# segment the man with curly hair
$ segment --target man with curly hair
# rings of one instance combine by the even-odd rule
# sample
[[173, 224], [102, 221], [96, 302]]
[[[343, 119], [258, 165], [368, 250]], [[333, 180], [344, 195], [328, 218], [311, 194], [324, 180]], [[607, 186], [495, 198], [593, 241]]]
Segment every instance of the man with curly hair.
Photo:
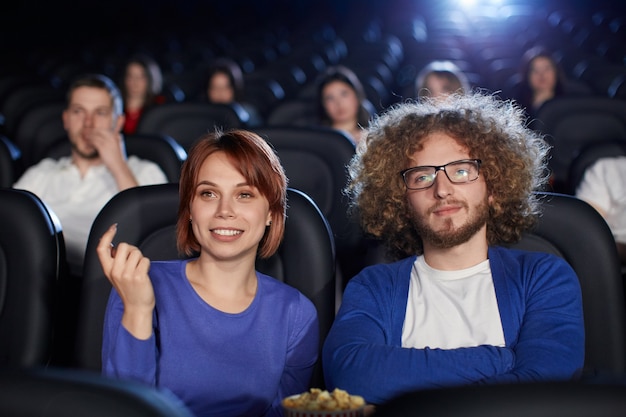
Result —
[[513, 103], [477, 91], [464, 95], [453, 94], [442, 100], [425, 99], [397, 104], [373, 120], [349, 167], [350, 179], [347, 189], [365, 232], [385, 242], [395, 262], [369, 266], [348, 282], [336, 320], [324, 344], [323, 359], [326, 381], [330, 390], [336, 386], [363, 397], [371, 404], [380, 404], [406, 391], [466, 384], [571, 379], [584, 366], [584, 336], [581, 292], [576, 274], [564, 260], [554, 255], [510, 249], [505, 246], [520, 240], [522, 233], [532, 227], [541, 211], [537, 192], [547, 184], [546, 158], [550, 148], [540, 135], [526, 127], [523, 111]]

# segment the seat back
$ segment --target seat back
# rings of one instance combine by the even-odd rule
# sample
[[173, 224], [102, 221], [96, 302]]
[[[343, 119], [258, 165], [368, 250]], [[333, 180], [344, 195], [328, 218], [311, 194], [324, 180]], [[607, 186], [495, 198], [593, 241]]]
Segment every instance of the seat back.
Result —
[[[169, 182], [178, 182], [182, 165], [187, 158], [187, 154], [184, 148], [171, 137], [164, 134], [133, 134], [125, 136], [125, 141], [126, 151], [129, 156], [132, 155], [154, 162], [163, 170]], [[71, 150], [71, 145], [66, 135], [60, 137], [39, 155], [40, 158], [48, 157], [56, 159], [70, 154]]]
[[585, 374], [598, 372], [620, 374], [626, 370], [626, 328], [624, 291], [619, 261], [614, 239], [608, 226], [600, 214], [585, 202], [573, 196], [553, 193], [539, 193], [544, 199], [542, 215], [538, 223], [532, 232], [523, 236], [522, 241], [512, 246], [522, 249], [552, 253], [562, 257], [570, 264], [578, 276], [582, 293], [585, 328]]
[[63, 101], [65, 97], [65, 92], [54, 87], [50, 84], [44, 82], [24, 86], [11, 92], [2, 103], [1, 111], [5, 118], [5, 124], [6, 132], [9, 136], [14, 137], [21, 118], [32, 107], [48, 102], [59, 102]]
[[46, 365], [52, 358], [55, 319], [57, 314], [55, 302], [60, 282], [67, 273], [64, 244], [61, 225], [58, 219], [35, 194], [27, 191], [8, 188], [0, 188], [0, 364], [0, 368], [23, 368]]
[[45, 150], [49, 148], [59, 137], [65, 135], [65, 131], [62, 118], [62, 114], [66, 106], [63, 100], [52, 101], [40, 103], [28, 109], [16, 125], [14, 139], [15, 144], [21, 148], [23, 152], [24, 167], [33, 165], [45, 156]]
[[7, 416], [34, 417], [56, 417], [79, 416], [102, 417], [192, 417], [191, 412], [175, 396], [137, 382], [109, 379], [97, 373], [77, 370], [50, 368], [16, 372], [0, 372], [0, 415]]
[[196, 140], [205, 133], [213, 131], [216, 127], [225, 129], [243, 127], [248, 114], [239, 107], [222, 104], [212, 104], [201, 102], [173, 102], [151, 107], [146, 110], [139, 120], [136, 133], [163, 134], [173, 137], [187, 152]]
[[484, 385], [421, 390], [403, 394], [376, 408], [375, 417], [425, 417], [429, 416], [446, 417], [568, 417], [617, 417], [626, 415], [626, 384], [614, 381], [598, 383], [572, 382], [550, 382]]
[[594, 96], [573, 96], [571, 97], [561, 97], [547, 102], [538, 110], [536, 120], [530, 125], [535, 129], [545, 134], [553, 146], [549, 162], [549, 166], [554, 176], [554, 192], [567, 192], [567, 188], [569, 169], [573, 159], [585, 145], [604, 140], [626, 140], [626, 101]]
[[626, 139], [623, 140], [613, 140], [594, 142], [589, 144], [582, 148], [580, 152], [573, 160], [570, 166], [569, 175], [569, 192], [574, 195], [584, 176], [586, 170], [592, 166], [598, 159], [609, 157], [626, 156]]
[[349, 200], [343, 191], [348, 179], [347, 166], [355, 152], [355, 145], [345, 134], [334, 129], [323, 127], [268, 126], [254, 129], [254, 131], [269, 142], [276, 151], [289, 179], [289, 186], [303, 191], [314, 200], [330, 224], [337, 247], [337, 259], [343, 285], [365, 266], [364, 256], [364, 240], [359, 223], [348, 215]]
[[316, 103], [314, 99], [302, 98], [292, 98], [276, 105], [268, 115], [267, 122], [268, 126], [300, 126], [307, 127], [319, 125], [319, 117], [317, 113]]
[[[94, 221], [88, 241], [84, 265], [82, 293], [80, 299], [80, 319], [76, 341], [76, 361], [80, 368], [99, 370], [101, 366], [101, 352], [103, 320], [111, 285], [104, 275], [95, 251], [100, 236], [114, 223], [118, 223], [118, 230], [115, 240], [127, 242], [138, 246], [146, 256], [153, 260], [175, 259], [180, 257], [177, 251], [175, 234], [179, 196], [178, 185], [172, 183], [132, 188], [119, 193], [109, 201]], [[320, 347], [334, 319], [335, 271], [334, 245], [328, 223], [313, 201], [302, 192], [288, 188], [288, 205], [284, 239], [275, 255], [269, 259], [257, 262], [257, 269], [298, 289], [312, 301], [317, 309], [320, 325]], [[317, 366], [315, 385], [323, 384], [321, 367]]]
[[11, 187], [17, 180], [21, 174], [23, 169], [22, 160], [22, 152], [13, 142], [3, 135], [0, 135], [0, 187]]

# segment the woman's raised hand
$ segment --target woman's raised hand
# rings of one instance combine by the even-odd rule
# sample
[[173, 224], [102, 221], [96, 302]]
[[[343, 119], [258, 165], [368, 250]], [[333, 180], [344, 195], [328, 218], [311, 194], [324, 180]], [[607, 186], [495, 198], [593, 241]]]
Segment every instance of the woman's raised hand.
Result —
[[132, 335], [143, 340], [151, 336], [152, 330], [152, 315], [155, 304], [154, 291], [148, 273], [150, 265], [150, 260], [143, 256], [139, 248], [123, 242], [114, 247], [112, 241], [117, 231], [117, 224], [113, 224], [103, 235], [97, 247], [97, 253], [105, 275], [116, 290], [124, 305], [124, 312], [122, 323]]

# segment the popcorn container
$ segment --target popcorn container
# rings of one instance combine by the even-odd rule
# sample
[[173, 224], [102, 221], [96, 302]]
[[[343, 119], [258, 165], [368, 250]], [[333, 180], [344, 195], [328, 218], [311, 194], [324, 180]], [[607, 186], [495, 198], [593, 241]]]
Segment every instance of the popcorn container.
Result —
[[353, 409], [331, 410], [320, 410], [300, 409], [288, 407], [283, 406], [284, 413], [284, 417], [365, 417], [365, 406]]

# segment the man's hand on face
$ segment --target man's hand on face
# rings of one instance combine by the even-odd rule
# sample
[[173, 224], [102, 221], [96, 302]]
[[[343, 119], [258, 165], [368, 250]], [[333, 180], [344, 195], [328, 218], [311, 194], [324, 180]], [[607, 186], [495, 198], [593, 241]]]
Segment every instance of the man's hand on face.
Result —
[[125, 164], [125, 156], [122, 150], [122, 144], [120, 134], [112, 129], [108, 128], [94, 128], [90, 135], [91, 141], [93, 145], [98, 151], [100, 157], [104, 164], [111, 170], [113, 170], [121, 164]]

